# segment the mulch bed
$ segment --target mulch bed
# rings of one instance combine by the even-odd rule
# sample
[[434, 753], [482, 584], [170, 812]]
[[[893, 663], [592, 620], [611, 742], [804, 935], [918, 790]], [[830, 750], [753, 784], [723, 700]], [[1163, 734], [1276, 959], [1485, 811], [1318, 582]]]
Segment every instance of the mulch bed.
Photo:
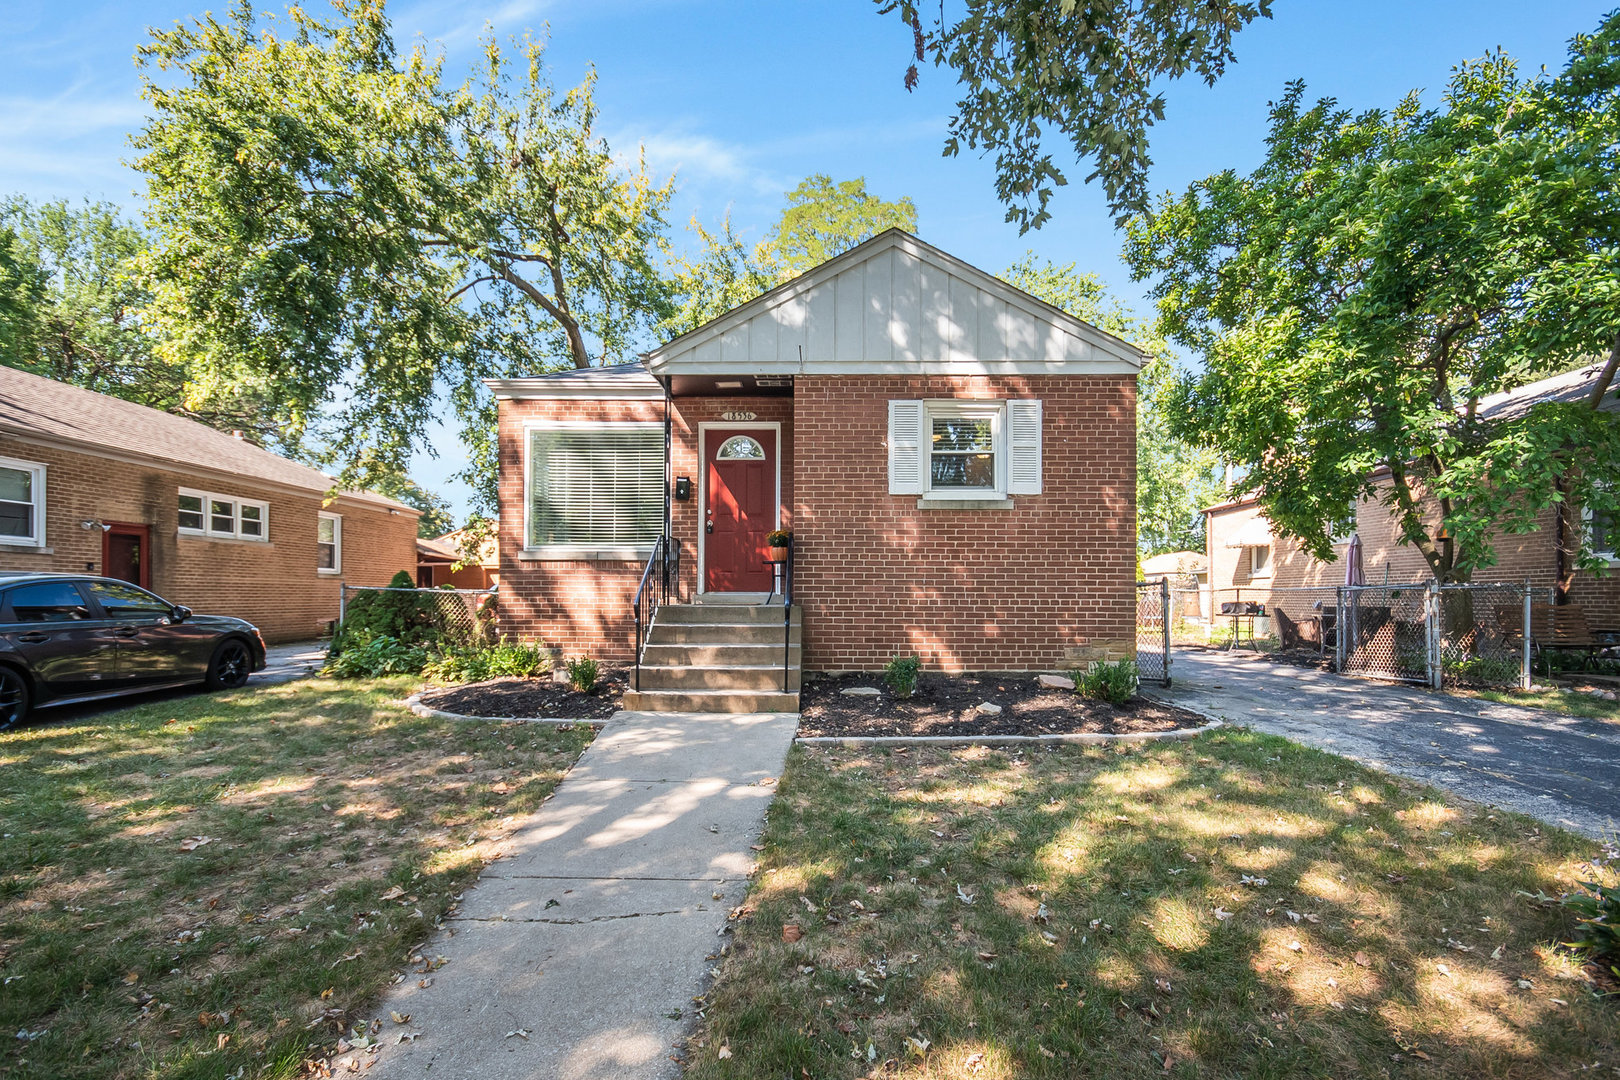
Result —
[[626, 668], [603, 665], [597, 686], [591, 694], [581, 694], [568, 685], [554, 683], [549, 675], [537, 679], [505, 678], [445, 688], [431, 688], [423, 691], [420, 700], [427, 707], [457, 714], [486, 717], [555, 718], [590, 720], [607, 718], [619, 710], [621, 698], [627, 684]]
[[[801, 697], [800, 736], [988, 736], [1086, 733], [1115, 734], [1166, 731], [1204, 726], [1208, 722], [1197, 713], [1137, 697], [1123, 706], [1082, 698], [1071, 691], [1041, 687], [1032, 673], [950, 675], [922, 673], [912, 699], [895, 699], [877, 673], [808, 676]], [[855, 687], [878, 687], [882, 694], [872, 697], [843, 695], [842, 690]], [[1001, 715], [987, 716], [974, 711], [982, 701], [1003, 706]]]

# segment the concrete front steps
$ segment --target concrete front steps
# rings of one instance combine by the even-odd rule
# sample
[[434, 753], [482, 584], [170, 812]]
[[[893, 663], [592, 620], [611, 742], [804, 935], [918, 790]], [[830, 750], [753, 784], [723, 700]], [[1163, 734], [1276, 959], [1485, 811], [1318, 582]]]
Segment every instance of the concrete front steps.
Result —
[[766, 604], [753, 597], [721, 598], [707, 597], [695, 604], [666, 604], [660, 607], [648, 632], [640, 673], [640, 690], [627, 690], [621, 704], [627, 710], [708, 713], [798, 712], [801, 683], [802, 611], [796, 606], [791, 609], [786, 648], [787, 692], [783, 691], [784, 659], [784, 632], [782, 603]]

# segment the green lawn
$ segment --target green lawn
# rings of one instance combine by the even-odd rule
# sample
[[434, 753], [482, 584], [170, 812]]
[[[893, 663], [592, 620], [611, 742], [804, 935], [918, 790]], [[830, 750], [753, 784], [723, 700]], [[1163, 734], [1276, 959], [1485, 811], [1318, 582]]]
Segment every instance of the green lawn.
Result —
[[416, 952], [455, 896], [494, 855], [512, 816], [535, 810], [590, 740], [590, 729], [421, 720], [397, 704], [414, 683], [394, 679], [356, 683], [321, 680], [157, 702], [80, 721], [53, 722], [47, 709], [29, 726], [0, 736], [0, 1075], [86, 1078], [293, 1077], [342, 1038], [397, 1039], [398, 1025], [369, 1011], [411, 956], [415, 979], [432, 979], [436, 960]]
[[1570, 692], [1560, 689], [1530, 690], [1515, 690], [1486, 690], [1458, 691], [1481, 699], [1515, 705], [1543, 709], [1567, 715], [1601, 720], [1607, 723], [1620, 725], [1620, 702], [1608, 701], [1586, 693]]
[[689, 1056], [692, 1078], [1015, 1077], [1549, 1077], [1611, 1074], [1620, 1063], [1620, 1001], [1600, 999], [1560, 941], [1573, 923], [1522, 894], [1556, 893], [1591, 873], [1597, 845], [1519, 816], [1448, 802], [1435, 792], [1275, 738], [1234, 730], [1183, 743], [1133, 749], [1069, 748], [1047, 752], [795, 749], [771, 814], [756, 879]]

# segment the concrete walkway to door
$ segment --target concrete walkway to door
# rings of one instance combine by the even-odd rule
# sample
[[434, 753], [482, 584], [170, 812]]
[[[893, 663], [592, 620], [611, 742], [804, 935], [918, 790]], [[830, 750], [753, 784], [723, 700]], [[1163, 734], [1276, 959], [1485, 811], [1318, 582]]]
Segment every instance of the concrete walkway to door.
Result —
[[1394, 685], [1267, 662], [1242, 653], [1178, 650], [1172, 658], [1172, 688], [1145, 692], [1259, 730], [1344, 755], [1369, 765], [1422, 781], [1472, 799], [1509, 808], [1595, 838], [1611, 838], [1620, 827], [1620, 727], [1598, 721], [1400, 685]]
[[[444, 934], [420, 951], [449, 960], [424, 989], [412, 971], [377, 1011], [411, 1016], [407, 1025], [387, 1024], [372, 1077], [501, 1080], [647, 1080], [681, 1075], [673, 1046], [690, 1028], [694, 1005], [722, 944], [727, 914], [744, 896], [756, 841], [797, 726], [797, 714], [670, 714], [621, 712], [608, 723], [546, 804], [512, 835], [506, 852], [467, 894]], [[405, 1032], [421, 1032], [412, 1042], [395, 1041]]]

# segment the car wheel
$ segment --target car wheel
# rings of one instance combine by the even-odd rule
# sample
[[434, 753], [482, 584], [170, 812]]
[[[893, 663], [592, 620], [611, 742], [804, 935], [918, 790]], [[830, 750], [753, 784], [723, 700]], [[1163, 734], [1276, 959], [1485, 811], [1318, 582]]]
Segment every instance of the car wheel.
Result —
[[27, 714], [30, 705], [28, 685], [23, 676], [14, 669], [0, 664], [0, 730], [6, 730], [21, 723]]
[[235, 638], [223, 642], [216, 648], [208, 669], [207, 685], [210, 690], [241, 688], [248, 680], [251, 670], [251, 656], [245, 643]]

